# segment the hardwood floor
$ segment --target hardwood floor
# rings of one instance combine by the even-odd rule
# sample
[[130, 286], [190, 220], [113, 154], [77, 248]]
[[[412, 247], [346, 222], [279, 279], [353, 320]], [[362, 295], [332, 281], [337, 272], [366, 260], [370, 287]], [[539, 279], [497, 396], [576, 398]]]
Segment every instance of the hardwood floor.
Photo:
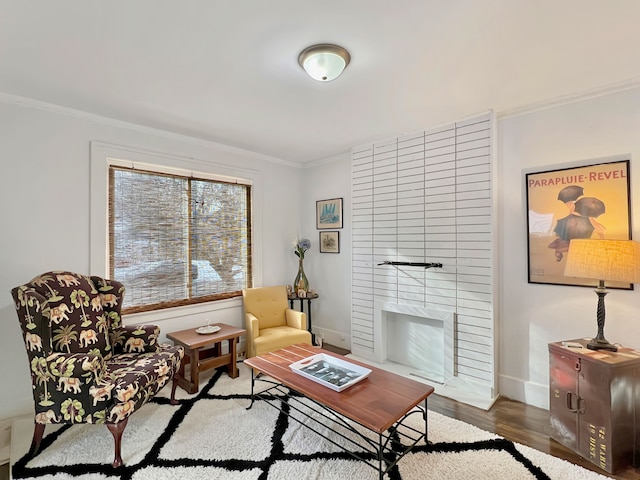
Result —
[[[481, 429], [495, 433], [511, 441], [534, 448], [614, 479], [625, 480], [637, 480], [640, 476], [640, 468], [631, 467], [614, 475], [609, 474], [582, 458], [578, 455], [550, 438], [549, 411], [505, 398], [499, 398], [488, 412], [484, 410], [461, 403], [451, 399], [433, 394], [428, 398], [428, 409], [476, 426]], [[330, 345], [324, 344], [323, 348], [341, 354], [348, 354], [349, 351]]]

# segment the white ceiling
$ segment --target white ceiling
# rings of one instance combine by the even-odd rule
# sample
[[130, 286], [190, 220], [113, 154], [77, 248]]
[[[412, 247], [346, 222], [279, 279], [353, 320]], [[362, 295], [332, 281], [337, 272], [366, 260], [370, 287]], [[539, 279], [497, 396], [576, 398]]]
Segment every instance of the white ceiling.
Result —
[[[632, 84], [640, 80], [640, 0], [43, 0], [0, 0], [0, 92], [29, 98], [206, 139], [301, 164], [348, 152], [353, 146], [449, 122], [490, 109], [501, 111], [622, 84]], [[296, 61], [300, 51], [311, 44], [336, 43], [348, 49], [353, 59], [343, 75], [333, 82], [320, 83], [308, 78]]]

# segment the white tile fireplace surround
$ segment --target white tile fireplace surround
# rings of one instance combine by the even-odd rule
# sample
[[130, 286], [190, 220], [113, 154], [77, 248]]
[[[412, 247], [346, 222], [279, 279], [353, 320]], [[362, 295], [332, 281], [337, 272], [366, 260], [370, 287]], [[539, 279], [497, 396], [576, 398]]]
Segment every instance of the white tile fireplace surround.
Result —
[[497, 271], [493, 251], [498, 237], [494, 227], [496, 201], [492, 186], [495, 178], [493, 144], [495, 118], [491, 111], [450, 124], [352, 148], [352, 205], [351, 351], [356, 358], [433, 385], [438, 393], [484, 408], [491, 405], [497, 392], [494, 301]]
[[373, 358], [366, 358], [353, 354], [349, 356], [382, 369], [420, 381], [434, 386], [436, 393], [484, 409], [489, 409], [495, 400], [486, 386], [458, 378], [456, 374], [456, 348], [457, 314], [452, 310], [444, 309], [440, 306], [421, 306], [376, 300], [374, 310], [374, 341]]

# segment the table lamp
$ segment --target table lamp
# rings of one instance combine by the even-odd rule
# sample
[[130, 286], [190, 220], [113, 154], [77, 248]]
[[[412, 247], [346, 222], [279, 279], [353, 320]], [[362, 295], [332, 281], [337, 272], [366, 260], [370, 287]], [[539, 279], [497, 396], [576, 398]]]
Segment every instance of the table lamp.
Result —
[[595, 279], [600, 281], [595, 291], [598, 296], [597, 313], [597, 336], [588, 343], [587, 348], [594, 350], [602, 350], [617, 351], [617, 347], [607, 341], [604, 335], [605, 313], [605, 305], [604, 298], [608, 292], [605, 286], [605, 282], [640, 283], [640, 242], [628, 240], [612, 240], [572, 239], [570, 243], [564, 272], [565, 276]]

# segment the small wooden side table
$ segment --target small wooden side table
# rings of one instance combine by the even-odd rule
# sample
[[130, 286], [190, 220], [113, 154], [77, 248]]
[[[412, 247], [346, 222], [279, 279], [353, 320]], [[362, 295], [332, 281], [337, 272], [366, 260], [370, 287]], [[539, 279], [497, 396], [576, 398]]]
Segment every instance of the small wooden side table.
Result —
[[[236, 362], [236, 349], [239, 336], [246, 334], [246, 330], [222, 323], [218, 323], [211, 326], [219, 326], [220, 330], [211, 334], [198, 334], [194, 328], [169, 333], [165, 335], [176, 344], [183, 346], [185, 350], [185, 355], [177, 374], [178, 384], [190, 394], [197, 393], [199, 389], [199, 374], [203, 371], [217, 367], [226, 366], [229, 377], [236, 378], [239, 374]], [[222, 354], [222, 343], [225, 339], [228, 343], [228, 354]], [[190, 363], [190, 379], [185, 378], [185, 366]]]

